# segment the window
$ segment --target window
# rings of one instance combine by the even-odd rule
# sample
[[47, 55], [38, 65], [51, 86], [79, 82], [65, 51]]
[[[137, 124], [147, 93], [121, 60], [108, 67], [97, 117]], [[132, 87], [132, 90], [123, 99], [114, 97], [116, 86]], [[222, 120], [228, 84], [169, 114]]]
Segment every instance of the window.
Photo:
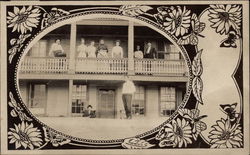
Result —
[[169, 116], [175, 111], [176, 107], [176, 92], [174, 87], [161, 87], [160, 90], [160, 115], [163, 116]]
[[29, 93], [28, 102], [28, 106], [34, 114], [45, 114], [46, 98], [46, 84], [37, 84], [31, 83], [29, 86]]
[[87, 86], [85, 85], [73, 85], [72, 94], [72, 114], [76, 114], [77, 115], [82, 114], [84, 109], [86, 108], [87, 104]]
[[138, 116], [140, 115], [144, 115], [145, 113], [145, 90], [143, 86], [136, 86], [136, 92], [134, 94], [132, 105], [131, 111], [132, 109], [132, 115]]
[[46, 55], [47, 45], [47, 41], [45, 40], [41, 40], [39, 41], [35, 44], [34, 45], [31, 49], [29, 53], [29, 56], [36, 57], [45, 57]]
[[167, 54], [165, 58], [166, 59], [175, 60], [179, 60], [180, 58], [180, 53], [178, 49], [175, 45], [171, 44], [168, 44], [168, 46], [166, 46]]

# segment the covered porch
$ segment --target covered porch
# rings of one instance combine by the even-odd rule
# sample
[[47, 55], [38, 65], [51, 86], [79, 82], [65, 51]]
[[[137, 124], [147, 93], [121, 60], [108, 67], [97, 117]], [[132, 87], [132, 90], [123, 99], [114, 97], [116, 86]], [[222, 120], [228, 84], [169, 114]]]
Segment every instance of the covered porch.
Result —
[[[23, 59], [19, 68], [19, 73], [25, 76], [38, 73], [51, 74], [113, 74], [144, 75], [167, 76], [180, 76], [184, 77], [187, 76], [187, 65], [179, 49], [161, 34], [148, 27], [132, 21], [123, 20], [111, 18], [103, 19], [88, 19], [65, 25], [54, 30], [46, 35], [34, 45]], [[88, 46], [92, 40], [96, 42], [95, 47], [99, 46], [97, 42], [101, 39], [105, 40], [105, 43], [108, 49], [108, 58], [84, 58], [78, 57], [77, 48], [80, 44], [81, 37], [85, 39], [86, 46]], [[140, 51], [144, 52], [148, 40], [156, 50], [156, 59], [138, 59], [134, 58], [135, 47], [139, 45], [141, 47]], [[54, 40], [59, 38], [62, 40], [61, 44], [65, 52], [65, 57], [53, 57], [49, 56], [50, 48], [54, 41]], [[111, 53], [112, 49], [115, 45], [114, 43], [117, 39], [121, 41], [121, 46], [123, 50], [123, 58], [112, 58]]]

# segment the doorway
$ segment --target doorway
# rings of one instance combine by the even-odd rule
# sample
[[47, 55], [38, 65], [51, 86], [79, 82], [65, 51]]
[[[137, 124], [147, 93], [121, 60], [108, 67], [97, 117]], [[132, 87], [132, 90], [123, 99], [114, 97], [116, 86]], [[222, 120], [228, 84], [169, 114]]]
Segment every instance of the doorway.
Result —
[[115, 118], [115, 89], [99, 89], [98, 106], [98, 117], [101, 118]]

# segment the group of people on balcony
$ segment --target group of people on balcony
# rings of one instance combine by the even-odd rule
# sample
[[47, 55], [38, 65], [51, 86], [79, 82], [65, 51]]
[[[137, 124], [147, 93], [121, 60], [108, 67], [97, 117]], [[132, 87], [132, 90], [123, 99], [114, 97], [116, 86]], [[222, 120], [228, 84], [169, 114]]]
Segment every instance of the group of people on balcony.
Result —
[[[98, 46], [96, 48], [95, 45], [95, 41], [93, 40], [89, 42], [91, 43], [87, 46], [85, 43], [85, 39], [83, 38], [81, 38], [81, 42], [79, 46], [77, 48], [77, 57], [80, 58], [108, 58], [108, 49], [103, 39], [101, 39]], [[151, 42], [148, 42], [144, 52], [142, 51], [140, 46], [138, 45], [136, 45], [136, 49], [134, 53], [134, 58], [139, 59], [147, 58], [150, 59], [155, 59], [156, 57], [156, 51], [154, 47], [153, 48]], [[66, 54], [61, 44], [61, 40], [56, 38], [55, 43], [52, 44], [52, 45], [49, 52], [49, 56], [54, 57], [64, 57], [67, 55]], [[111, 55], [112, 58], [123, 58], [123, 49], [120, 45], [120, 40], [116, 40], [115, 42], [115, 46], [112, 48]]]

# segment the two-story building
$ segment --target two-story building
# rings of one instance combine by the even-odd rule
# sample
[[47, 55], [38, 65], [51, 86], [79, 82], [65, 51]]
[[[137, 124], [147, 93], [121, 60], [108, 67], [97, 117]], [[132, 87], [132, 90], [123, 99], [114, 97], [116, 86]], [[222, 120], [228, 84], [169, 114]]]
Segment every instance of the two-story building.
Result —
[[[24, 102], [32, 113], [38, 116], [63, 116], [67, 117], [74, 116], [82, 116], [82, 110], [91, 104], [96, 112], [97, 118], [121, 118], [124, 110], [122, 99], [122, 86], [126, 75], [135, 83], [136, 91], [133, 96], [132, 107], [132, 111], [133, 119], [137, 117], [157, 118], [158, 117], [167, 117], [171, 115], [182, 101], [186, 91], [186, 87], [188, 79], [187, 67], [182, 55], [178, 49], [166, 38], [159, 33], [146, 26], [131, 21], [108, 18], [106, 19], [94, 19], [84, 20], [62, 26], [54, 30], [47, 34], [34, 45], [28, 52], [21, 63], [18, 74], [20, 91]], [[84, 38], [86, 45], [89, 45], [91, 40], [94, 40], [97, 46], [100, 39], [103, 39], [108, 48], [108, 58], [79, 58], [76, 51], [77, 47], [80, 43], [80, 38]], [[134, 59], [134, 53], [136, 45], [140, 45], [143, 52], [147, 41], [151, 41], [152, 45], [156, 50], [156, 59]], [[49, 52], [51, 45], [57, 37], [61, 39], [61, 45], [66, 53], [66, 57], [53, 57], [49, 56]], [[121, 42], [121, 47], [124, 49], [123, 58], [110, 58], [111, 50], [118, 38]]]

